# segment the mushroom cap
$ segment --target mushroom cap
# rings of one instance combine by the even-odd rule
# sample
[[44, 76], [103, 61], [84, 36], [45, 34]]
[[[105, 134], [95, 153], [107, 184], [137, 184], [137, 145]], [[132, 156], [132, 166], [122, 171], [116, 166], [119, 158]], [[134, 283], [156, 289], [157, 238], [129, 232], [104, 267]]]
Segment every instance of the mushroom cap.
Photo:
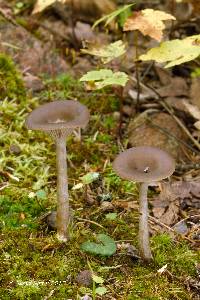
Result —
[[26, 124], [27, 128], [36, 130], [51, 131], [56, 130], [73, 128], [80, 127], [85, 127], [89, 120], [89, 112], [86, 106], [77, 101], [71, 100], [64, 100], [60, 101], [54, 101], [43, 105], [37, 108], [31, 112], [28, 116], [26, 120]]
[[137, 182], [147, 182], [158, 181], [170, 176], [174, 172], [175, 168], [175, 162], [173, 158], [167, 153], [159, 148], [147, 146], [142, 146], [140, 147], [134, 147], [124, 151], [117, 156], [113, 163], [113, 167], [116, 172], [121, 178]]

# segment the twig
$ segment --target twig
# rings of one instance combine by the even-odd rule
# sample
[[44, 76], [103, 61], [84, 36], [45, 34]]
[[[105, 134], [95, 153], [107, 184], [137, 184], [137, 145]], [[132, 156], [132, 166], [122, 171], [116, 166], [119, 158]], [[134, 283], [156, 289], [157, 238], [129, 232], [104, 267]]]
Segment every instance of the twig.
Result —
[[[152, 121], [150, 118], [146, 117], [146, 118], [150, 123], [153, 127], [158, 128], [158, 130], [162, 131], [163, 132], [170, 137], [174, 139], [178, 142], [185, 146], [187, 148], [191, 150], [191, 151], [197, 153], [195, 154], [199, 154], [199, 152], [191, 146], [179, 138], [174, 135], [166, 129], [161, 127], [153, 122]], [[200, 164], [199, 165], [200, 167]]]
[[198, 163], [193, 163], [189, 164], [177, 164], [176, 169], [181, 171], [185, 171], [193, 169], [198, 170], [200, 169], [200, 164]]
[[179, 234], [172, 228], [162, 222], [155, 218], [156, 217], [149, 216], [149, 219], [152, 221], [165, 228], [169, 231], [173, 232], [175, 234], [180, 236], [184, 239], [192, 243], [193, 245], [195, 242], [185, 236]]
[[193, 138], [193, 137], [185, 126], [179, 119], [178, 117], [174, 115], [173, 111], [169, 106], [169, 104], [164, 103], [164, 101], [162, 99], [161, 95], [152, 87], [146, 84], [146, 86], [152, 90], [159, 98], [160, 101], [159, 102], [165, 109], [174, 119], [181, 128], [194, 144], [198, 149], [200, 152], [200, 145], [198, 141]]
[[13, 25], [18, 26], [18, 25], [14, 19], [7, 13], [6, 13], [5, 9], [1, 8], [0, 9], [0, 14], [7, 20], [13, 24]]
[[82, 218], [75, 218], [79, 221], [81, 221], [90, 223], [95, 225], [101, 228], [105, 229], [104, 226], [103, 226], [100, 224], [94, 221]]
[[74, 0], [71, 0], [71, 14], [70, 21], [71, 25], [70, 23], [72, 30], [72, 39], [73, 45], [76, 51], [77, 50], [79, 49], [79, 40], [78, 42], [77, 36], [75, 31], [75, 27], [76, 23], [74, 9]]

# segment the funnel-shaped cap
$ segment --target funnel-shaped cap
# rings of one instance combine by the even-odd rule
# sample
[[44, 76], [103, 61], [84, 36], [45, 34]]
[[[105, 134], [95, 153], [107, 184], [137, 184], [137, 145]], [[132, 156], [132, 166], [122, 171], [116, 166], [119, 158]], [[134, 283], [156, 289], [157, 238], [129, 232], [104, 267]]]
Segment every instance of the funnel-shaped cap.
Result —
[[71, 100], [64, 100], [62, 101], [56, 101], [45, 104], [37, 108], [29, 114], [26, 120], [26, 124], [27, 128], [35, 130], [50, 131], [66, 129], [73, 129], [77, 127], [81, 127], [82, 128], [86, 126], [89, 120], [89, 112], [87, 107], [77, 101]]
[[113, 164], [113, 167], [116, 172], [121, 178], [137, 182], [147, 182], [158, 181], [170, 176], [174, 172], [175, 168], [175, 162], [173, 158], [169, 154], [162, 150], [158, 148], [147, 146], [143, 146], [139, 147], [134, 147], [124, 151], [117, 156]]

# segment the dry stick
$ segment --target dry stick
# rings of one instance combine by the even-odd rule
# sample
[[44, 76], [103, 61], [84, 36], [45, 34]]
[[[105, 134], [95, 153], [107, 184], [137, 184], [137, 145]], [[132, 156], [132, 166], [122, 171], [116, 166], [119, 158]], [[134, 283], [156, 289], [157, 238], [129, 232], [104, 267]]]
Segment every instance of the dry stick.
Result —
[[162, 99], [161, 95], [152, 87], [147, 84], [145, 84], [148, 88], [152, 90], [159, 98], [160, 101], [159, 102], [165, 109], [174, 119], [177, 123], [182, 129], [185, 133], [190, 139], [198, 149], [200, 152], [200, 145], [197, 140], [195, 140], [183, 123], [179, 120], [179, 118], [175, 116], [172, 109], [170, 107], [169, 109], [169, 104], [164, 103], [164, 101]]
[[[171, 0], [170, 2], [170, 6], [171, 14], [174, 16], [176, 8], [176, 4], [175, 0]], [[170, 21], [172, 22], [171, 25], [169, 35], [170, 40], [172, 37], [173, 39], [172, 34], [174, 30], [174, 24], [175, 24], [174, 20]]]
[[161, 100], [161, 104], [167, 111], [175, 120], [179, 126], [180, 126], [187, 136], [188, 136], [198, 149], [199, 151], [200, 149], [200, 145], [197, 140], [194, 139], [192, 135], [191, 135], [189, 131], [185, 126], [180, 120], [179, 118], [174, 115], [172, 110], [168, 107], [168, 105], [162, 101]]
[[16, 26], [18, 26], [18, 25], [14, 19], [11, 17], [13, 16], [11, 16], [5, 12], [6, 11], [2, 8], [0, 8], [0, 14], [7, 20], [11, 23]]
[[141, 183], [140, 187], [139, 202], [139, 214], [140, 212], [139, 221], [139, 246], [142, 258], [146, 261], [148, 262], [152, 260], [152, 256], [150, 247], [149, 238], [148, 219], [148, 204], [147, 195], [148, 187], [148, 183]]
[[72, 31], [72, 35], [73, 45], [76, 51], [77, 50], [79, 49], [79, 42], [76, 35], [75, 28], [76, 23], [74, 9], [74, 0], [71, 0], [71, 16], [70, 20]]
[[165, 228], [169, 231], [173, 232], [173, 233], [178, 235], [182, 237], [184, 239], [194, 244], [195, 242], [188, 238], [184, 236], [179, 234], [172, 228], [160, 221], [154, 217], [150, 216], [149, 215], [149, 219], [161, 226]]
[[76, 219], [79, 221], [90, 223], [95, 225], [101, 228], [105, 229], [105, 227], [98, 223], [94, 221], [87, 219], [77, 217]]
[[195, 169], [195, 170], [199, 170], [200, 168], [200, 164], [198, 163], [192, 163], [190, 164], [177, 164], [176, 169], [179, 171], [185, 171]]
[[123, 99], [124, 101], [123, 96], [123, 87], [119, 87], [119, 93], [118, 97], [119, 95], [120, 105], [120, 115], [118, 127], [118, 135], [120, 140], [121, 140], [122, 134], [121, 130], [122, 132], [123, 113]]

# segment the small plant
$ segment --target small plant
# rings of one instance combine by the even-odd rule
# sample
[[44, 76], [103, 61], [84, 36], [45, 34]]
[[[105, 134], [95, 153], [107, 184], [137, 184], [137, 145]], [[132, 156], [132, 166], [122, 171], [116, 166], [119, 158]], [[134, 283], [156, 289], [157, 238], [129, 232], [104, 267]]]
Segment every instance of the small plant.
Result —
[[82, 251], [87, 252], [95, 255], [108, 256], [112, 256], [116, 251], [116, 246], [115, 242], [112, 238], [107, 235], [103, 234], [98, 234], [96, 238], [99, 243], [89, 242], [91, 241], [84, 242], [81, 246], [81, 250], [84, 250]]
[[[127, 18], [123, 20], [123, 29], [125, 32], [130, 31], [135, 31], [135, 45], [136, 51], [134, 59], [137, 84], [136, 112], [138, 110], [140, 97], [140, 84], [139, 61], [153, 60], [162, 63], [167, 63], [166, 67], [171, 67], [196, 59], [200, 54], [200, 35], [196, 35], [188, 37], [182, 40], [179, 39], [163, 42], [157, 47], [151, 49], [145, 54], [139, 56], [138, 49], [138, 31], [145, 35], [155, 39], [159, 42], [162, 40], [165, 27], [164, 21], [169, 20], [175, 20], [175, 17], [165, 12], [148, 8], [140, 11], [135, 11], [130, 15], [130, 10], [133, 4], [129, 4], [122, 7], [96, 21], [93, 26], [93, 28], [103, 22], [104, 22], [106, 26], [117, 17], [121, 15], [125, 16], [125, 12], [129, 12], [126, 16]], [[99, 89], [109, 85], [117, 85], [121, 86], [121, 89], [115, 89], [120, 99], [121, 104], [120, 113], [122, 115], [123, 89], [129, 79], [128, 75], [124, 72], [114, 72], [109, 69], [100, 69], [96, 71], [91, 71], [81, 77], [80, 81], [84, 81], [89, 82], [89, 89]], [[126, 50], [125, 44], [120, 40], [108, 45], [102, 46], [102, 48], [83, 49], [82, 52], [99, 57], [104, 64], [124, 54]], [[122, 116], [120, 118], [119, 132], [120, 134]]]
[[[104, 283], [104, 279], [103, 278], [93, 274], [92, 276], [93, 284], [92, 295], [92, 299], [95, 300], [96, 298], [96, 294], [100, 295], [101, 296], [105, 295], [107, 293], [107, 289], [102, 285]], [[95, 286], [98, 285], [98, 287]]]

